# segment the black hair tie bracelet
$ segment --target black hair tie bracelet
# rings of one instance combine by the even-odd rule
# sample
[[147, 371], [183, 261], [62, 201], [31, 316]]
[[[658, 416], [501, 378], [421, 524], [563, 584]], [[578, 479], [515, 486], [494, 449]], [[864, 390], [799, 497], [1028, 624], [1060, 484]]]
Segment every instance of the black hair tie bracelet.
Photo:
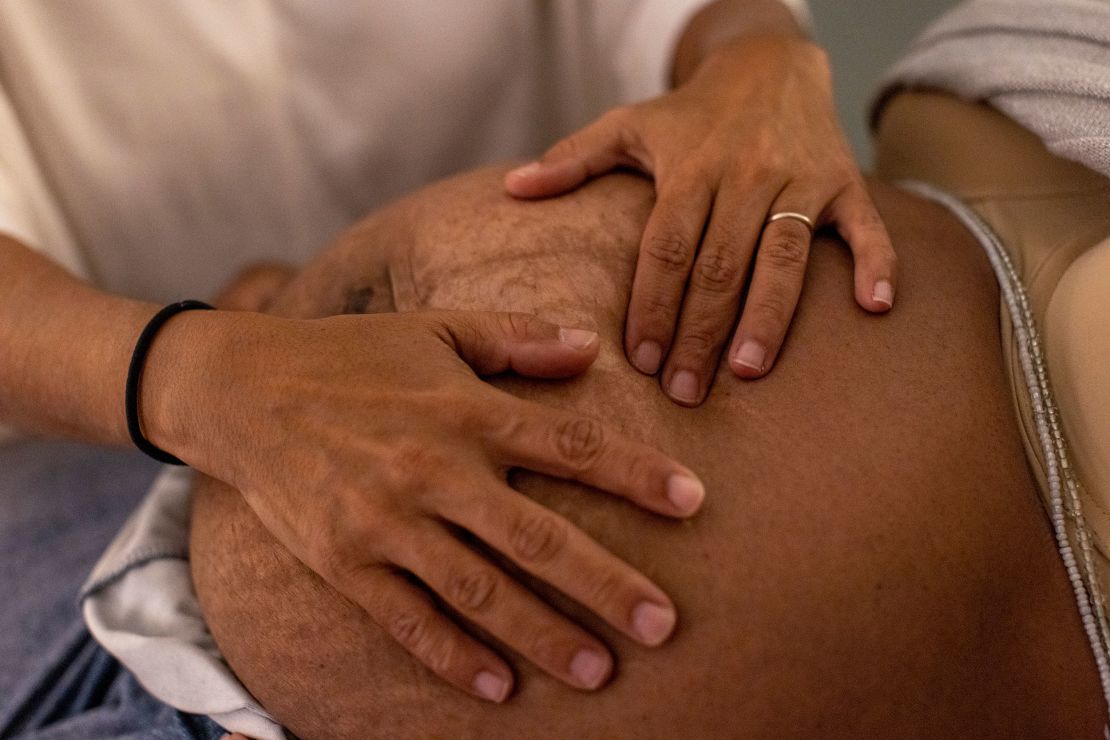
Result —
[[125, 393], [125, 410], [128, 429], [132, 441], [138, 449], [150, 457], [160, 462], [175, 465], [186, 465], [181, 460], [159, 448], [146, 439], [141, 428], [139, 408], [139, 393], [142, 374], [147, 355], [155, 337], [164, 324], [179, 313], [191, 310], [213, 310], [213, 306], [197, 300], [185, 300], [165, 306], [148, 322], [137, 340], [131, 359], [127, 375]]

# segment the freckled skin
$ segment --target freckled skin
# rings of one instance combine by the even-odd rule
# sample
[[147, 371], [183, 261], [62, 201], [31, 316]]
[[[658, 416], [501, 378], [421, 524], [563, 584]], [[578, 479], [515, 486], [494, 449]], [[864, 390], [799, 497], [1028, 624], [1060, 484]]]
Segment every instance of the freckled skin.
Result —
[[[482, 703], [435, 679], [363, 615], [275, 544], [235, 492], [210, 480], [201, 484], [195, 502], [192, 553], [197, 590], [219, 646], [249, 689], [294, 732], [305, 737], [468, 737], [635, 738], [781, 736], [1099, 736], [1105, 715], [1089, 650], [1023, 456], [998, 349], [997, 290], [979, 248], [941, 209], [879, 185], [871, 186], [902, 260], [899, 306], [885, 319], [866, 315], [852, 301], [850, 260], [840, 244], [824, 237], [815, 245], [803, 300], [779, 364], [768, 379], [740, 382], [722, 365], [707, 403], [695, 409], [679, 408], [626, 362], [620, 342], [639, 235], [652, 202], [649, 183], [626, 175], [606, 177], [567, 197], [534, 203], [513, 202], [500, 192], [500, 170], [486, 170], [441, 183], [368, 218], [305, 269], [272, 304], [281, 315], [323, 316], [365, 303], [365, 311], [435, 308], [531, 311], [553, 321], [600, 331], [603, 355], [584, 377], [560, 383], [494, 378], [509, 393], [586, 412], [671, 453], [700, 474], [709, 492], [702, 512], [692, 522], [674, 523], [592, 490], [517, 470], [508, 475], [512, 486], [576, 523], [669, 592], [680, 610], [674, 638], [660, 649], [639, 648], [543, 585], [516, 575], [613, 646], [619, 662], [613, 684], [594, 694], [573, 691], [502, 650], [517, 668], [518, 689], [505, 706]], [[461, 585], [469, 598], [483, 598], [482, 583]], [[459, 533], [490, 558], [498, 556]]]

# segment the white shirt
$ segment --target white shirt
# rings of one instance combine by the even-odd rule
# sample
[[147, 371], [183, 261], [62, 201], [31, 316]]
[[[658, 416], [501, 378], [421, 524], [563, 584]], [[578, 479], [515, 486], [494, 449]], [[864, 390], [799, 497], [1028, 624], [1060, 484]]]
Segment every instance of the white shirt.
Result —
[[[63, 0], [4, 0], [0, 5], [0, 228], [108, 290], [155, 301], [209, 296], [242, 265], [263, 258], [303, 261], [347, 225], [388, 200], [442, 176], [492, 160], [533, 155], [614, 104], [654, 96], [663, 90], [675, 42], [686, 21], [707, 0], [367, 0], [323, 3], [286, 0], [153, 0], [109, 4]], [[787, 0], [805, 18], [804, 1]]]
[[[677, 38], [687, 19], [707, 0], [366, 0], [335, 2], [280, 0], [139, 0], [111, 3], [70, 0], [1, 0], [0, 5], [0, 229], [109, 292], [161, 303], [187, 298], [209, 299], [244, 266], [263, 259], [302, 263], [347, 226], [386, 202], [429, 181], [494, 160], [533, 155], [612, 105], [661, 93]], [[12, 435], [0, 425], [0, 444]]]
[[368, 0], [320, 3], [285, 0], [154, 0], [109, 4], [60, 0], [5, 0], [0, 5], [0, 228], [111, 292], [157, 301], [210, 296], [243, 265], [263, 258], [303, 262], [348, 224], [392, 198], [448, 174], [501, 158], [531, 156], [615, 104], [650, 97], [663, 91], [674, 44], [687, 18], [707, 0]]

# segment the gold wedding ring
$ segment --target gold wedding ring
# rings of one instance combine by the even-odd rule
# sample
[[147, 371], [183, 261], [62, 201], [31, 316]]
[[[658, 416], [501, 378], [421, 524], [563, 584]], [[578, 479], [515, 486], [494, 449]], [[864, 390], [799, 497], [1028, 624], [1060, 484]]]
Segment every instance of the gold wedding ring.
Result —
[[808, 228], [811, 233], [815, 231], [815, 224], [809, 217], [801, 213], [795, 212], [779, 212], [772, 215], [767, 219], [766, 223], [769, 224], [779, 220], [788, 219], [796, 220], [802, 223]]

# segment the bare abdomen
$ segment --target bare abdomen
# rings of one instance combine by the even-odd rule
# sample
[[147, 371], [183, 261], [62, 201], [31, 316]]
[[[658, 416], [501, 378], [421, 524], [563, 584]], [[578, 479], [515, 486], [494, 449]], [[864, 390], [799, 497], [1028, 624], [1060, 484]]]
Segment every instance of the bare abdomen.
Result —
[[[703, 737], [843, 735], [1097, 734], [1104, 714], [1090, 655], [1023, 457], [999, 355], [996, 288], [978, 248], [942, 210], [886, 188], [874, 191], [902, 259], [898, 307], [885, 319], [865, 315], [852, 301], [849, 257], [838, 243], [824, 238], [814, 248], [806, 290], [783, 357], [767, 380], [740, 383], [723, 367], [707, 403], [695, 410], [676, 407], [620, 356], [620, 330], [640, 225], [651, 203], [646, 184], [626, 178], [606, 179], [569, 198], [531, 205], [504, 201], [496, 172], [483, 172], [417, 197], [397, 210], [411, 228], [412, 285], [393, 279], [398, 306], [533, 310], [557, 320], [591, 322], [602, 331], [608, 354], [585, 378], [564, 385], [498, 380], [509, 392], [581, 409], [667, 450], [699, 473], [709, 489], [705, 510], [690, 524], [668, 522], [596, 492], [522, 473], [513, 485], [571, 519], [666, 589], [680, 609], [680, 626], [672, 642], [657, 650], [639, 648], [544, 590], [558, 605], [582, 619], [614, 648], [620, 665], [613, 684], [594, 694], [577, 693], [517, 661], [519, 691], [504, 707], [478, 702], [437, 681], [356, 610], [275, 544], [234, 491], [210, 482], [197, 491], [192, 558], [197, 588], [217, 642], [248, 688], [293, 731], [306, 736], [393, 737]], [[549, 238], [561, 220], [575, 224], [562, 233], [567, 249], [524, 253]], [[349, 246], [329, 259], [359, 262]], [[358, 276], [325, 264], [316, 274]], [[585, 289], [577, 274], [611, 287]], [[458, 263], [437, 247], [451, 243]], [[573, 252], [592, 231], [597, 240]]]

